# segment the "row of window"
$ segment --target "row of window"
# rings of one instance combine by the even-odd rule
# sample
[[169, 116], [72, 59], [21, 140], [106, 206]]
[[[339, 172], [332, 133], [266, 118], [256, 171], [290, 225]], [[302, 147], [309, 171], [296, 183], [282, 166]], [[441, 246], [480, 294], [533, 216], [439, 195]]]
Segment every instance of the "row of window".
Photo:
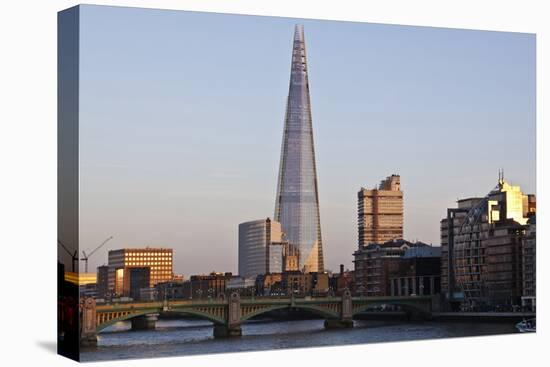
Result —
[[150, 258], [154, 257], [156, 258], [160, 257], [165, 258], [171, 258], [173, 254], [169, 253], [126, 253], [125, 256], [126, 258], [130, 257], [143, 258]]
[[171, 261], [130, 261], [125, 264], [128, 266], [136, 266], [140, 265], [153, 266], [163, 266], [161, 265], [167, 266], [171, 266]]

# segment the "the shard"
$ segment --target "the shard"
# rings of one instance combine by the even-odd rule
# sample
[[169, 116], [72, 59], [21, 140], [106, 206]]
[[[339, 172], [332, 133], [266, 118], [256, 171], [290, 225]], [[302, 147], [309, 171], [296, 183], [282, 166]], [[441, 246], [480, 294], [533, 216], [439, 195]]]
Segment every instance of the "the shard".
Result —
[[292, 244], [298, 247], [300, 254], [299, 266], [303, 272], [320, 272], [324, 270], [320, 222], [318, 191], [311, 112], [306, 52], [303, 26], [296, 25], [295, 30], [293, 44], [290, 83], [286, 109], [275, 211], [275, 220], [281, 223], [282, 229], [286, 234], [287, 240]]

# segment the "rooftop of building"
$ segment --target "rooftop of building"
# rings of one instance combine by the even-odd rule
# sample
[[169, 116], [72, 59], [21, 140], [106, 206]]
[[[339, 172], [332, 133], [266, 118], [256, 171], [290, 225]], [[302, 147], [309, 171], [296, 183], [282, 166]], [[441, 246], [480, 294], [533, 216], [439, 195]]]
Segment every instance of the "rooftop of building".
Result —
[[364, 191], [393, 191], [400, 192], [400, 175], [396, 174], [391, 174], [393, 175], [388, 176], [383, 180], [381, 180], [378, 186], [375, 186], [371, 189], [363, 187], [362, 186], [359, 192], [360, 193]]
[[481, 197], [467, 197], [469, 198], [457, 199], [458, 200], [455, 202], [460, 203], [471, 201], [476, 201], [483, 200], [483, 198]]
[[437, 246], [420, 246], [412, 247], [406, 250], [404, 254], [403, 253], [403, 258], [422, 258], [441, 257], [441, 247]]
[[392, 239], [394, 240], [387, 241], [383, 243], [371, 243], [366, 246], [362, 247], [368, 250], [373, 250], [379, 248], [387, 249], [390, 248], [400, 248], [427, 247], [432, 247], [432, 246], [423, 242], [419, 241], [412, 242], [404, 239]]
[[273, 222], [277, 223], [278, 222], [274, 220], [269, 217], [261, 219], [253, 220], [252, 220], [240, 223], [239, 226], [244, 225], [257, 224], [269, 222]]
[[[536, 204], [536, 196], [531, 194], [526, 194], [522, 192], [520, 186], [513, 185], [504, 179], [504, 172], [500, 169], [497, 184], [483, 197], [470, 197], [457, 200], [457, 208], [448, 209], [454, 211], [462, 211], [466, 213], [461, 216], [464, 217], [463, 224], [460, 231], [468, 231], [470, 226], [485, 221], [501, 226], [519, 225], [523, 225], [527, 224], [528, 218], [535, 212]], [[442, 218], [441, 223], [445, 222], [448, 218]]]
[[108, 251], [110, 252], [115, 252], [120, 251], [125, 252], [132, 251], [137, 252], [154, 251], [158, 251], [173, 252], [173, 248], [155, 247], [145, 247], [137, 248], [131, 247], [128, 247], [124, 248], [117, 249], [111, 250]]
[[190, 276], [190, 280], [207, 280], [224, 278], [232, 278], [233, 274], [230, 272], [212, 272], [209, 274], [202, 274], [192, 275]]

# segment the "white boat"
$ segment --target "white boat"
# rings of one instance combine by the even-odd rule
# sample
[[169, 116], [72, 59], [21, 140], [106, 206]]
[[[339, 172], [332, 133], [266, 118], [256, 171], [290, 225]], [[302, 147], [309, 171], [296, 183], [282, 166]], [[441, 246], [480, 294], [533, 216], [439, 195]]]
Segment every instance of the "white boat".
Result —
[[536, 332], [536, 319], [534, 318], [532, 319], [524, 320], [516, 324], [516, 328], [520, 331], [519, 332], [525, 333], [523, 332]]

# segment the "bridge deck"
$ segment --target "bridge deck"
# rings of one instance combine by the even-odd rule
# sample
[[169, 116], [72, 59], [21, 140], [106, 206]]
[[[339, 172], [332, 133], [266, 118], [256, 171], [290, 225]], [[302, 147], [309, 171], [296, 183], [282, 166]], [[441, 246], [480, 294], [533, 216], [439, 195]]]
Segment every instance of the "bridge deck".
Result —
[[[199, 300], [171, 300], [167, 302], [154, 301], [150, 302], [124, 302], [108, 304], [100, 304], [96, 305], [96, 313], [106, 313], [128, 311], [134, 311], [155, 309], [162, 311], [166, 305], [171, 309], [198, 308], [218, 307], [228, 305], [228, 300], [208, 299], [203, 299]], [[268, 306], [297, 305], [321, 305], [340, 304], [342, 301], [342, 297], [251, 297], [249, 298], [241, 298], [239, 303], [243, 306], [260, 305]], [[354, 305], [377, 304], [394, 304], [398, 303], [413, 304], [426, 304], [431, 301], [432, 296], [395, 296], [393, 297], [352, 297], [352, 302]]]

